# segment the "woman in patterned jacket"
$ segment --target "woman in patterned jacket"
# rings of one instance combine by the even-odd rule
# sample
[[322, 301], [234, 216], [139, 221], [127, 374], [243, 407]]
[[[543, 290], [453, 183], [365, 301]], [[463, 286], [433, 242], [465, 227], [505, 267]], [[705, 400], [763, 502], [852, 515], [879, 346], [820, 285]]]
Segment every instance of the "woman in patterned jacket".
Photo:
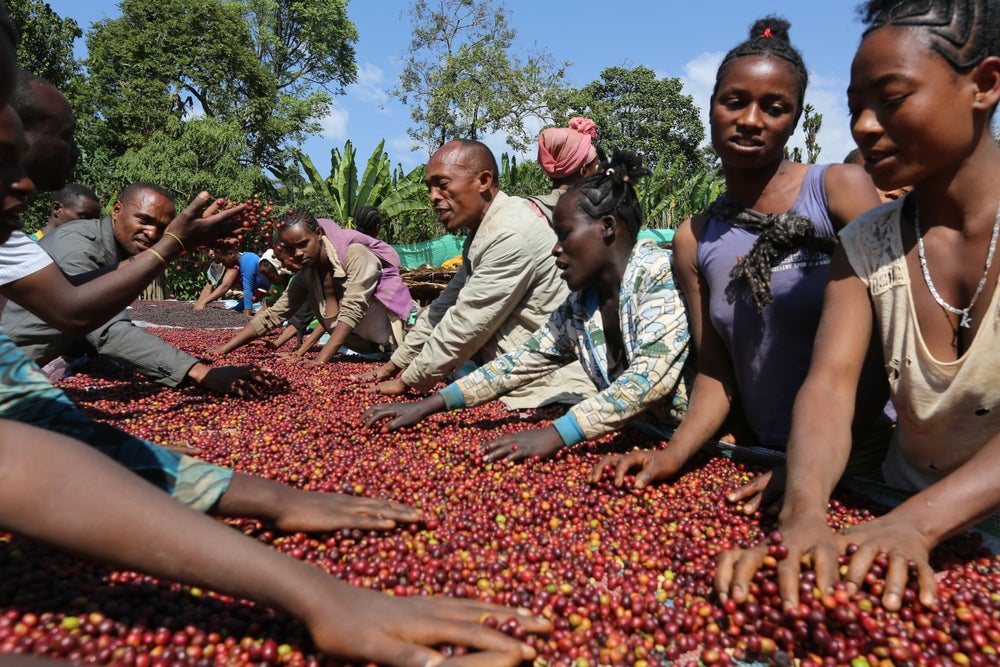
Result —
[[551, 425], [501, 437], [483, 446], [487, 460], [551, 457], [560, 448], [612, 432], [645, 412], [643, 422], [653, 427], [676, 425], [685, 412], [688, 392], [682, 378], [688, 356], [688, 328], [684, 305], [673, 281], [670, 252], [649, 241], [636, 241], [643, 215], [632, 184], [648, 172], [632, 153], [620, 151], [614, 153], [609, 170], [579, 180], [560, 200], [555, 209], [553, 226], [558, 239], [552, 253], [572, 294], [554, 312], [547, 323], [514, 352], [498, 358], [420, 402], [379, 405], [369, 409], [364, 416], [368, 426], [387, 420], [386, 427], [391, 430], [415, 424], [434, 412], [483, 404], [578, 359], [599, 392], [574, 406]]

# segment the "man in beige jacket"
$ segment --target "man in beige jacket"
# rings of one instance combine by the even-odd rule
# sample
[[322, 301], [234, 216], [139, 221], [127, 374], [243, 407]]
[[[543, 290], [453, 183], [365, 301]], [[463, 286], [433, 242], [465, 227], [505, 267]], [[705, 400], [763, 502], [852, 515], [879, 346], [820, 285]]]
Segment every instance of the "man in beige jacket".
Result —
[[[496, 160], [488, 147], [477, 141], [456, 140], [446, 143], [428, 160], [425, 176], [431, 202], [439, 220], [450, 234], [463, 228], [469, 231], [463, 247], [462, 266], [442, 294], [424, 311], [390, 360], [374, 374], [380, 393], [397, 396], [412, 388], [425, 393], [471, 359], [479, 364], [514, 350], [545, 322], [569, 292], [556, 267], [551, 252], [557, 239], [547, 223], [523, 199], [507, 195], [498, 189]], [[576, 362], [561, 371], [505, 396], [502, 400], [511, 409], [533, 408], [556, 401], [574, 402], [594, 392], [594, 387]]]

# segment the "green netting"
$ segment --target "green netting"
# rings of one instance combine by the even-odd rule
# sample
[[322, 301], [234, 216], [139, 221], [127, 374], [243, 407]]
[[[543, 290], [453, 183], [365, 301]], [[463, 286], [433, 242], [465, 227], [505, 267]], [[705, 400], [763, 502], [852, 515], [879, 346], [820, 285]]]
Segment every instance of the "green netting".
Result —
[[453, 235], [446, 235], [435, 239], [415, 244], [393, 245], [400, 257], [402, 269], [413, 269], [425, 265], [440, 266], [445, 262], [461, 254], [462, 246], [464, 239]]
[[[440, 266], [447, 261], [461, 254], [462, 245], [465, 239], [451, 235], [446, 235], [435, 239], [415, 244], [393, 245], [400, 257], [402, 269], [413, 269], [424, 265], [435, 266]], [[671, 242], [675, 231], [671, 229], [642, 229], [639, 235], [640, 239], [651, 238], [659, 244]]]
[[646, 228], [639, 231], [639, 239], [644, 239], [651, 238], [657, 243], [661, 245], [672, 242], [674, 231], [673, 229], [656, 229]]

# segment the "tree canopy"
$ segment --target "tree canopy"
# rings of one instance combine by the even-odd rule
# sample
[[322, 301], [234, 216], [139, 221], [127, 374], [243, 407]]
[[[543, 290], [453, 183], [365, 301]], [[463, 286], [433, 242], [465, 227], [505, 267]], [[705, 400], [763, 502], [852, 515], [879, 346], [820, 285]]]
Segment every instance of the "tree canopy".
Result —
[[[329, 110], [333, 94], [357, 78], [353, 44], [357, 39], [356, 27], [346, 17], [346, 0], [318, 3], [297, 0], [121, 0], [121, 16], [96, 23], [87, 33], [88, 92], [97, 119], [87, 130], [87, 141], [115, 158], [147, 150], [152, 137], [159, 141], [195, 137], [202, 141], [210, 127], [218, 148], [224, 145], [244, 168], [259, 170], [284, 165], [290, 148], [318, 129], [317, 121]], [[201, 119], [210, 120], [189, 132], [178, 126]], [[239, 128], [244, 140], [235, 144], [228, 136], [233, 128]], [[189, 155], [183, 148], [165, 151], [165, 155]]]
[[81, 71], [80, 64], [73, 55], [74, 42], [84, 34], [74, 19], [59, 17], [44, 0], [5, 0], [13, 24], [21, 38], [16, 52], [18, 66], [50, 82], [69, 96], [68, 90], [75, 86]]
[[642, 66], [631, 68], [616, 66], [602, 70], [599, 79], [568, 96], [565, 103], [567, 109], [565, 121], [576, 115], [584, 115], [594, 120], [598, 129], [597, 141], [609, 152], [614, 148], [625, 147], [641, 155], [651, 169], [661, 162], [668, 165], [680, 161], [686, 169], [693, 172], [703, 166], [700, 145], [706, 135], [692, 97], [683, 93], [681, 80], [674, 77], [659, 78], [652, 69]]
[[453, 138], [481, 139], [491, 133], [506, 135], [509, 145], [516, 150], [524, 150], [535, 137], [526, 130], [526, 121], [534, 118], [543, 123], [552, 121], [551, 102], [563, 89], [565, 63], [557, 65], [547, 52], [530, 53], [522, 58], [514, 52], [513, 43], [517, 32], [507, 23], [508, 9], [502, 2], [488, 3], [484, 0], [417, 0], [408, 12], [413, 26], [413, 37], [408, 50], [403, 56], [404, 67], [394, 94], [410, 108], [413, 125], [408, 132], [417, 143], [431, 152]]

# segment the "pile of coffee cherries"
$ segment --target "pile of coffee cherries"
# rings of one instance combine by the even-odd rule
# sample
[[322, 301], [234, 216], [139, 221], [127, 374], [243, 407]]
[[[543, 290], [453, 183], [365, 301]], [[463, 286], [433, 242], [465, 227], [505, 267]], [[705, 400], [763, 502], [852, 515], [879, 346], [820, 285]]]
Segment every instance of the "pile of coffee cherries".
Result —
[[[225, 363], [255, 363], [288, 381], [259, 400], [222, 399], [190, 389], [167, 390], [106, 366], [64, 381], [63, 386], [91, 415], [158, 443], [198, 447], [206, 460], [305, 489], [390, 498], [422, 508], [425, 521], [384, 532], [345, 530], [321, 534], [286, 533], [252, 520], [230, 520], [234, 528], [350, 583], [401, 596], [446, 595], [526, 607], [553, 620], [552, 634], [526, 637], [539, 653], [535, 664], [573, 667], [728, 664], [887, 666], [891, 665], [997, 665], [1000, 646], [1000, 561], [983, 551], [975, 535], [955, 538], [934, 552], [941, 600], [935, 609], [922, 607], [911, 584], [900, 612], [885, 611], [879, 599], [887, 563], [880, 558], [859, 594], [817, 591], [809, 572], [802, 579], [803, 604], [796, 615], [782, 613], [773, 568], [756, 575], [747, 604], [720, 603], [712, 591], [716, 557], [723, 550], [757, 544], [774, 528], [772, 519], [745, 515], [723, 496], [759, 471], [724, 457], [703, 457], [672, 482], [638, 490], [586, 482], [591, 467], [603, 453], [663, 445], [630, 431], [573, 448], [552, 460], [519, 464], [485, 464], [480, 445], [500, 435], [548, 423], [559, 412], [541, 411], [526, 418], [505, 411], [499, 403], [435, 416], [398, 434], [364, 427], [359, 417], [366, 407], [390, 399], [368, 393], [347, 377], [375, 367], [343, 356], [324, 366], [304, 368], [251, 345], [228, 356]], [[256, 663], [298, 665], [339, 664], [316, 652], [304, 628], [291, 618], [242, 600], [89, 563], [8, 535], [0, 538], [0, 652], [24, 652], [84, 662], [144, 667]], [[863, 521], [886, 509], [855, 497], [838, 496], [827, 515], [835, 528]], [[152, 328], [175, 346], [197, 353], [223, 342], [232, 332]]]
[[242, 247], [265, 248], [271, 247], [272, 243], [271, 236], [280, 216], [284, 213], [284, 209], [279, 209], [273, 200], [265, 200], [260, 194], [255, 194], [244, 201], [226, 200], [223, 209], [229, 209], [245, 204], [245, 208], [231, 220], [239, 224], [232, 236]]

